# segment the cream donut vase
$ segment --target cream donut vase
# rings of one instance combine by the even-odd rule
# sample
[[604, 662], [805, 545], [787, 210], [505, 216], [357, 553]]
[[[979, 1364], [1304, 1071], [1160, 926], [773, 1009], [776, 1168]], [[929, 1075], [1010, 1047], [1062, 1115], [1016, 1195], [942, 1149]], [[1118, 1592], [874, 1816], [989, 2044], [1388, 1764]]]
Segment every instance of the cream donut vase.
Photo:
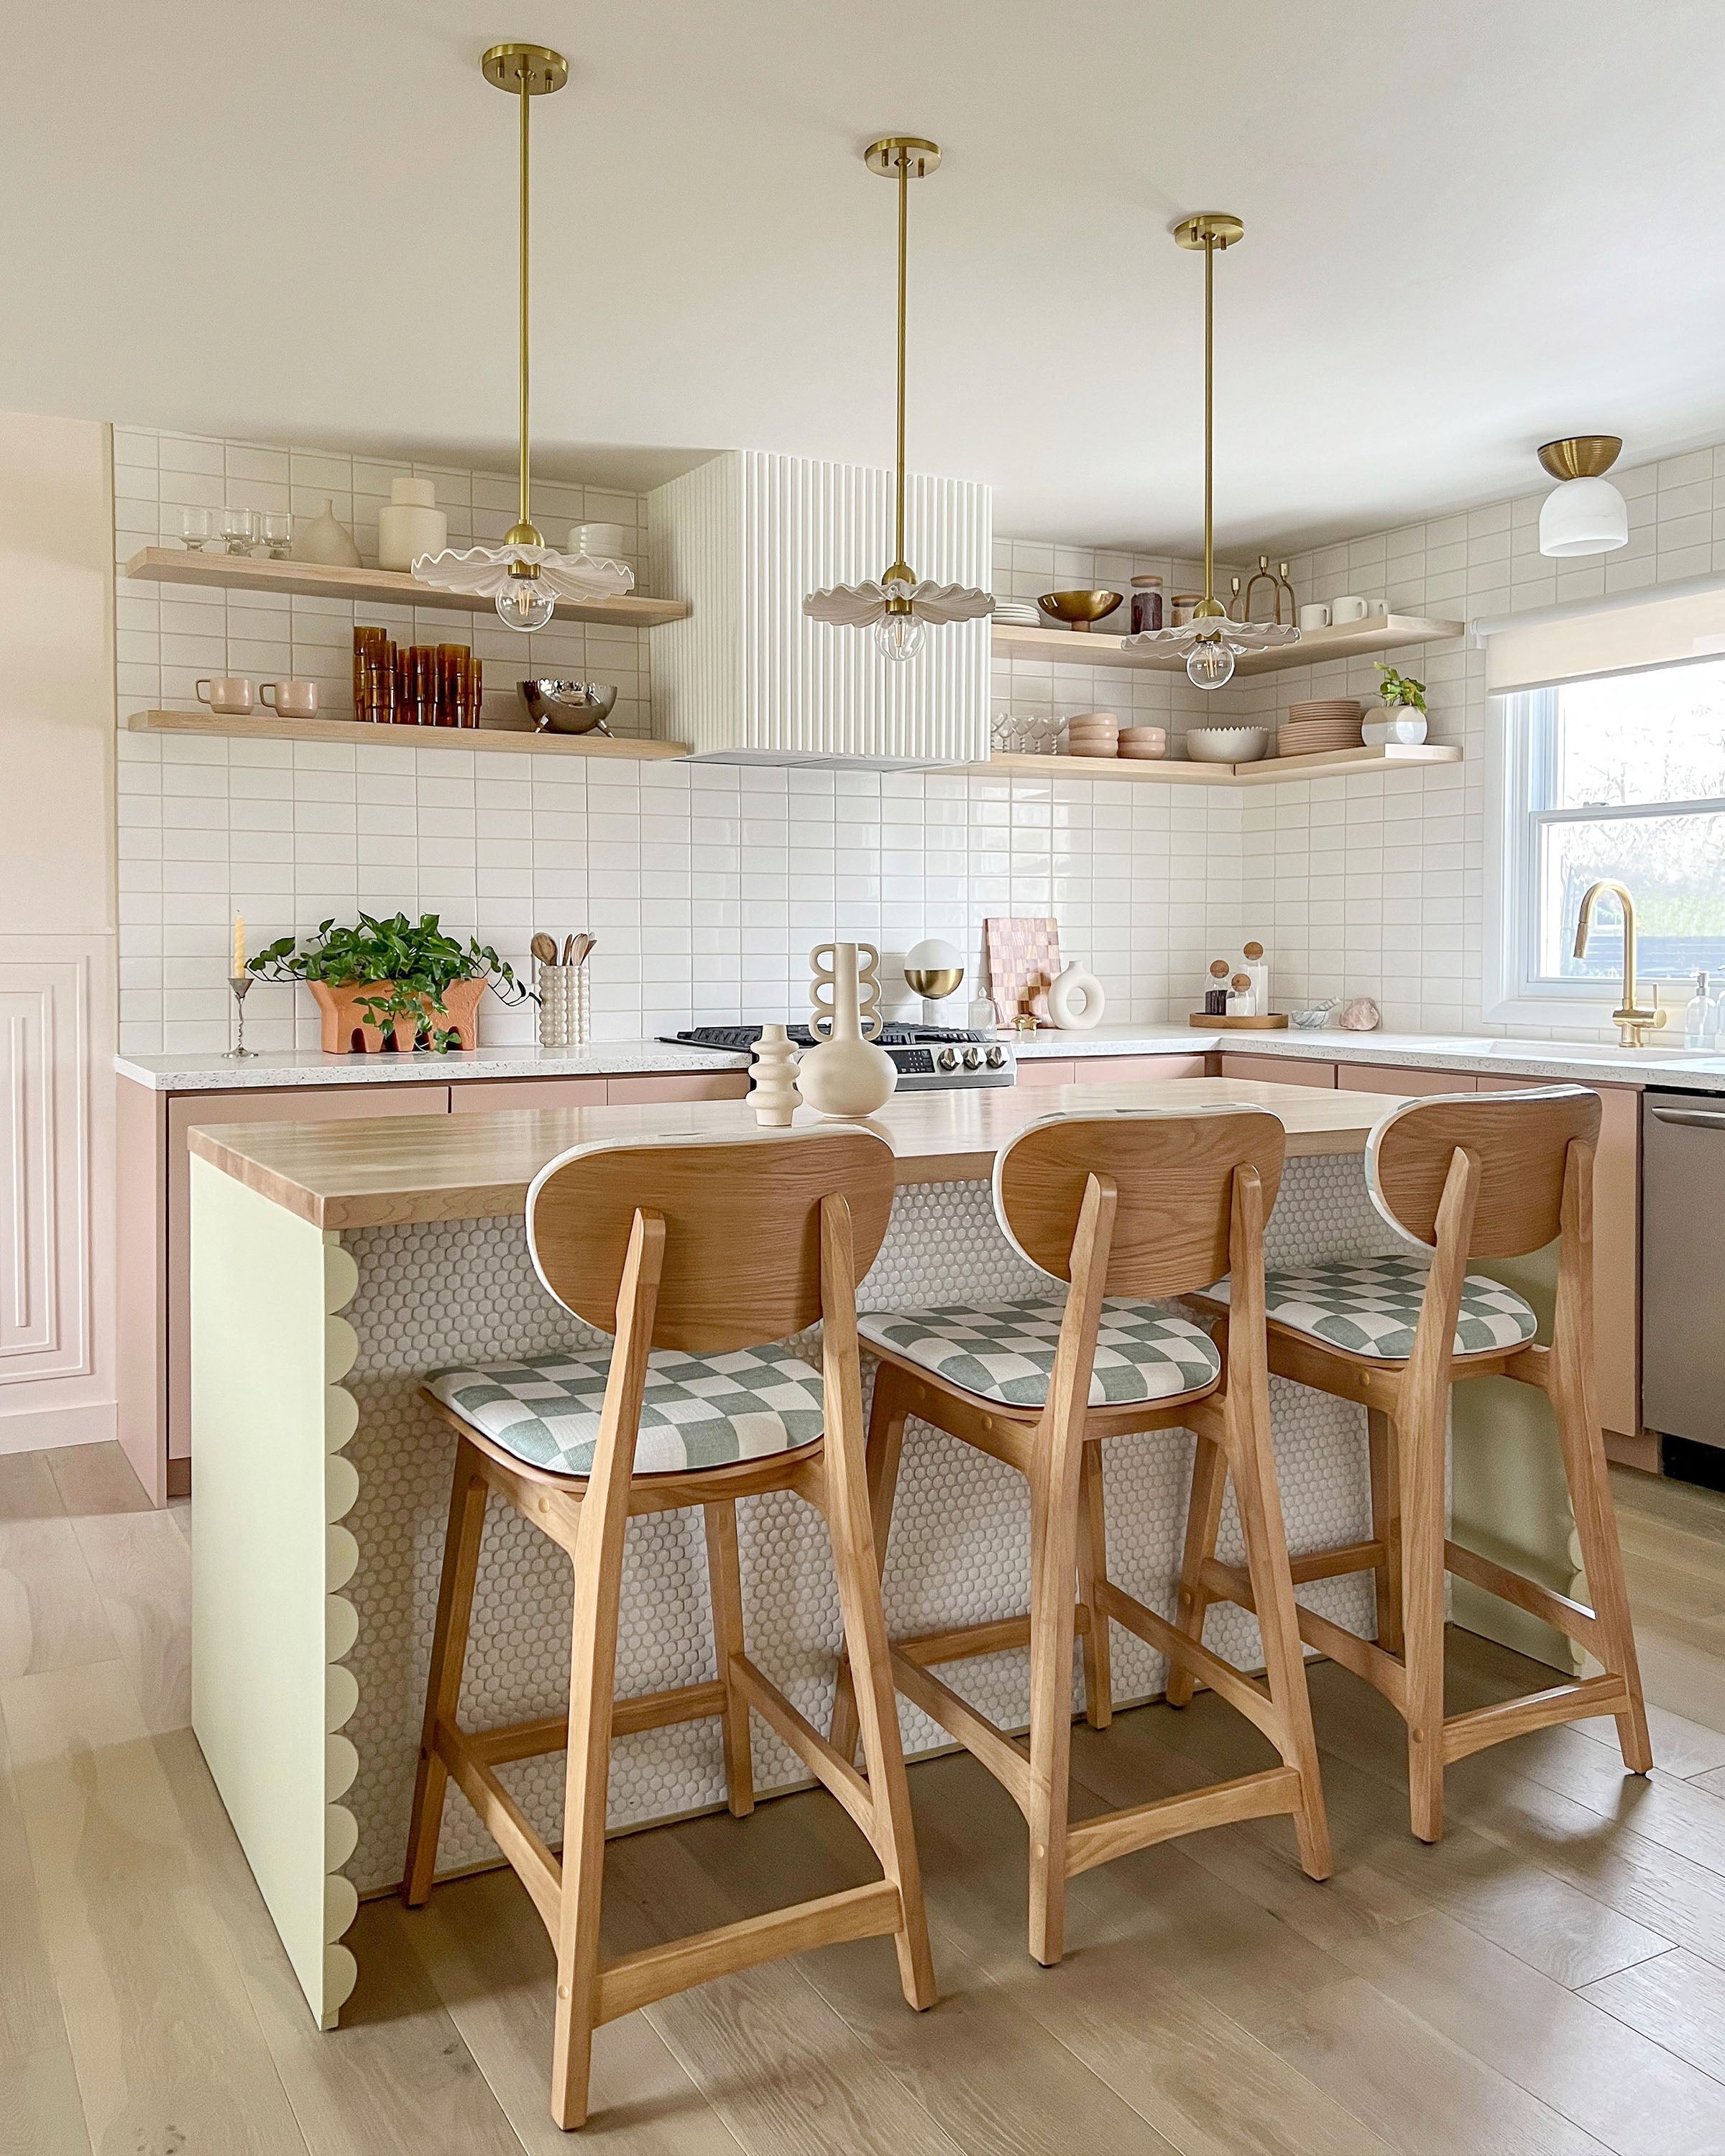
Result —
[[817, 1044], [803, 1053], [798, 1066], [797, 1086], [805, 1103], [822, 1115], [847, 1118], [870, 1114], [886, 1103], [896, 1089], [898, 1072], [890, 1056], [864, 1034], [880, 1031], [879, 952], [871, 945], [835, 942], [812, 951], [811, 1027]]
[[1080, 1031], [1091, 1029], [1100, 1023], [1106, 1007], [1106, 995], [1096, 977], [1076, 963], [1066, 967], [1051, 983], [1047, 993], [1048, 1009], [1054, 1024], [1058, 1029]]

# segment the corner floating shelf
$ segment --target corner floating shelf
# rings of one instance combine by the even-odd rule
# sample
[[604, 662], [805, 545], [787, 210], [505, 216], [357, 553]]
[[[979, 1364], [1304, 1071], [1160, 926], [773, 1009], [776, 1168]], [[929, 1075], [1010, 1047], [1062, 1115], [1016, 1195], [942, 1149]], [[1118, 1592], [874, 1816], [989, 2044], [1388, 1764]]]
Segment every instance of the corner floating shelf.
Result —
[[1183, 760], [1082, 757], [1063, 755], [995, 754], [988, 762], [966, 767], [971, 773], [1159, 784], [1257, 785], [1296, 779], [1313, 779], [1458, 763], [1462, 760], [1462, 749], [1445, 744], [1367, 747], [1235, 764]]
[[128, 732], [157, 734], [173, 733], [334, 743], [399, 746], [467, 751], [573, 756], [603, 761], [655, 761], [688, 757], [689, 744], [595, 735], [540, 734], [528, 730], [501, 727], [456, 728], [382, 724], [352, 719], [305, 719], [279, 716], [264, 710], [246, 716], [218, 714], [203, 710], [150, 710], [133, 714], [126, 722]]
[[[491, 612], [490, 601], [436, 589], [405, 573], [241, 556], [218, 555], [179, 548], [146, 547], [127, 562], [123, 574], [136, 581], [208, 587], [431, 610], [480, 613]], [[644, 598], [632, 593], [612, 600], [558, 603], [557, 618], [636, 629], [655, 627], [689, 617], [692, 608], [686, 602]]]
[[[1294, 645], [1238, 657], [1235, 678], [1312, 666], [1421, 642], [1452, 639], [1465, 634], [1465, 622], [1382, 613], [1336, 628], [1305, 632]], [[993, 624], [993, 649], [1009, 655], [1081, 666], [1117, 666], [1160, 671], [1184, 671], [1185, 655], [1164, 649], [1127, 652], [1122, 636], [1037, 626]]]

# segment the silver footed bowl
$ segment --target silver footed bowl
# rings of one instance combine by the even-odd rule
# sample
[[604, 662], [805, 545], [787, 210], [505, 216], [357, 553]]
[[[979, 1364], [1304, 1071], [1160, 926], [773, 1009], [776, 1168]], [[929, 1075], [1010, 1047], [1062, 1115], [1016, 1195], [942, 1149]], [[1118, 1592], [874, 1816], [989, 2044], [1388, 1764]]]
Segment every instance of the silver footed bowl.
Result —
[[596, 732], [608, 737], [609, 731], [605, 722], [614, 705], [619, 692], [617, 685], [562, 679], [536, 678], [520, 680], [519, 693], [537, 731], [576, 734]]

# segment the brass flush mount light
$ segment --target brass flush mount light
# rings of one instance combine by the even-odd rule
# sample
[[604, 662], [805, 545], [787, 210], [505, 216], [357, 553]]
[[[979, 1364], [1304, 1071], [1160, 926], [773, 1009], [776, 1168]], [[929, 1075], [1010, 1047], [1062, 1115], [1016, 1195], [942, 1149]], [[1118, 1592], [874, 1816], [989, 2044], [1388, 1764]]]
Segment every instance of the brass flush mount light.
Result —
[[1628, 513], [1622, 495], [1604, 477], [1622, 450], [1620, 437], [1593, 435], [1555, 439], [1541, 446], [1537, 454], [1544, 470], [1560, 483], [1543, 505], [1539, 522], [1539, 548], [1542, 555], [1562, 558], [1603, 553], [1628, 543]]
[[506, 626], [526, 633], [546, 626], [560, 600], [579, 602], [614, 598], [632, 589], [634, 572], [622, 562], [560, 552], [547, 547], [530, 516], [529, 340], [529, 242], [530, 115], [532, 99], [559, 91], [567, 81], [567, 61], [546, 46], [511, 42], [493, 47], [483, 54], [480, 65], [487, 82], [519, 100], [519, 517], [501, 547], [450, 550], [416, 558], [411, 566], [413, 577], [438, 588], [494, 599], [499, 617]]
[[1215, 255], [1240, 241], [1244, 228], [1240, 218], [1228, 213], [1205, 213], [1186, 218], [1173, 228], [1177, 245], [1204, 254], [1204, 592], [1190, 622], [1178, 627], [1139, 633], [1123, 640], [1127, 650], [1161, 645], [1186, 651], [1187, 675], [1194, 686], [1206, 690], [1221, 688], [1232, 676], [1238, 654], [1293, 644], [1300, 639], [1296, 626], [1231, 621], [1214, 592], [1213, 482], [1214, 265]]
[[877, 649], [889, 660], [907, 661], [922, 650], [927, 624], [942, 624], [985, 617], [993, 612], [993, 597], [987, 592], [918, 578], [905, 561], [906, 325], [908, 187], [911, 178], [923, 179], [939, 167], [940, 146], [921, 137], [883, 138], [870, 145], [863, 155], [870, 172], [896, 180], [898, 201], [896, 408], [897, 412], [894, 560], [879, 580], [818, 590], [804, 598], [803, 613], [812, 619], [838, 626], [872, 628]]

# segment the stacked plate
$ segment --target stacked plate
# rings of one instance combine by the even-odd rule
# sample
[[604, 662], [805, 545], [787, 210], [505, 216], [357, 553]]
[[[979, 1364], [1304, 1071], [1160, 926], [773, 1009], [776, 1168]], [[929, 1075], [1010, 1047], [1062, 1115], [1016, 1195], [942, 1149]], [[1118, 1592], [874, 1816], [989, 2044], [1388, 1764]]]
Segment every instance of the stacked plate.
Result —
[[1111, 713], [1095, 712], [1074, 716], [1066, 721], [1067, 750], [1070, 755], [1098, 757], [1114, 757], [1118, 754], [1120, 730], [1117, 716]]
[[1362, 746], [1362, 707], [1358, 699], [1341, 698], [1325, 700], [1307, 700], [1290, 705], [1287, 720], [1278, 729], [1277, 753], [1283, 757], [1331, 752]]
[[1019, 625], [1036, 626], [1043, 625], [1043, 619], [1034, 603], [1021, 599], [1002, 597], [997, 593], [992, 619], [994, 623], [1004, 625]]

